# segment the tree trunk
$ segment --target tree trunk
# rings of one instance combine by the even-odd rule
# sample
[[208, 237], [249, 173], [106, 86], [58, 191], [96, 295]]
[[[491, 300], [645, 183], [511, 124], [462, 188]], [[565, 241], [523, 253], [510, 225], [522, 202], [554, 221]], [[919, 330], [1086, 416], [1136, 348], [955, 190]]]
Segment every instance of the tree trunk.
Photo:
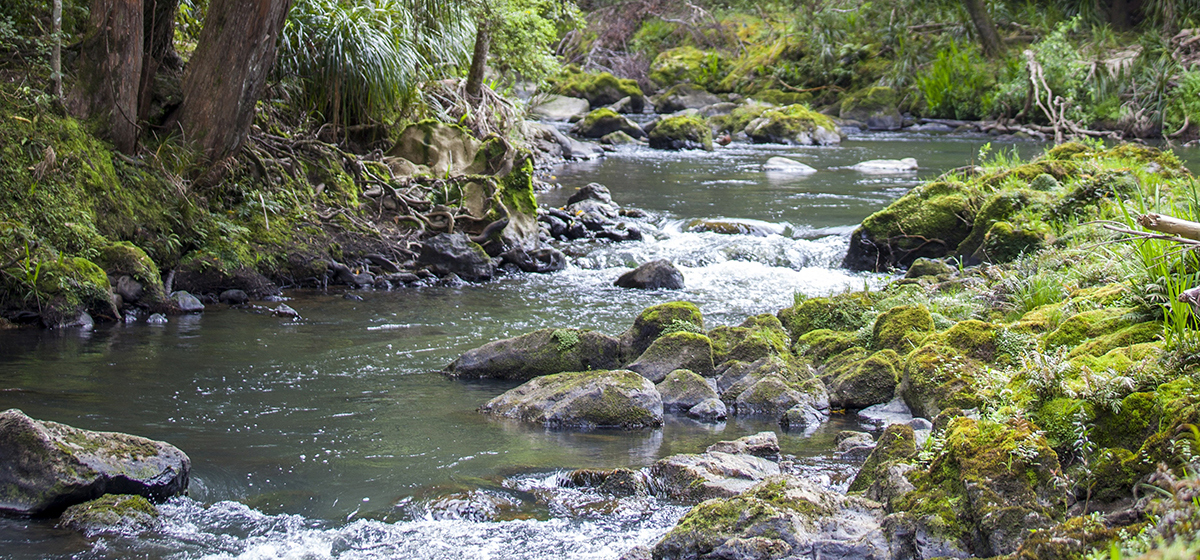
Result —
[[62, 0], [54, 0], [52, 6], [52, 32], [53, 36], [52, 43], [51, 65], [53, 85], [53, 94], [58, 104], [63, 102], [62, 76], [61, 63], [62, 37]]
[[988, 13], [983, 0], [964, 0], [965, 6], [977, 32], [985, 57], [994, 58], [1002, 54], [1002, 44], [995, 26]]
[[185, 140], [202, 150], [210, 162], [216, 162], [236, 153], [242, 145], [254, 118], [256, 105], [276, 56], [277, 40], [292, 0], [211, 0], [197, 47], [190, 61], [183, 80], [183, 101], [178, 117], [185, 133]]
[[473, 53], [466, 86], [466, 93], [472, 100], [478, 100], [482, 98], [482, 92], [487, 56], [490, 49], [491, 35], [490, 27], [482, 22], [478, 24]]
[[175, 16], [180, 0], [144, 0], [143, 21], [144, 19], [143, 62], [139, 91], [138, 113], [141, 119], [148, 119], [153, 98], [155, 78], [165, 59], [175, 56], [173, 43], [175, 27]]
[[89, 30], [82, 43], [80, 57], [78, 79], [68, 101], [68, 109], [80, 119], [99, 118], [107, 125], [109, 134], [117, 149], [127, 154], [135, 151], [138, 135], [137, 118], [138, 98], [143, 52], [143, 16], [141, 0], [93, 0], [91, 4]]

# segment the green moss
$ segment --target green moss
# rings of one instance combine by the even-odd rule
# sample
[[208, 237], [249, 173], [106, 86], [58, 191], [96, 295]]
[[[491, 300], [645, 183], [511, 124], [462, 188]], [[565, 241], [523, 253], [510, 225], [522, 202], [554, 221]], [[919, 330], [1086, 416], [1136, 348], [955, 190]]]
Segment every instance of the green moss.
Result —
[[622, 335], [622, 343], [627, 349], [627, 361], [631, 361], [647, 349], [653, 341], [663, 334], [666, 329], [677, 321], [688, 322], [703, 329], [704, 322], [701, 312], [695, 304], [688, 302], [677, 301], [652, 306], [643, 310], [634, 321], [630, 329]]
[[896, 91], [889, 87], [874, 86], [859, 90], [842, 98], [840, 109], [841, 113], [844, 117], [851, 114], [857, 110], [868, 111], [875, 111], [881, 109], [896, 109], [899, 104], [899, 97]]
[[1044, 338], [1044, 343], [1047, 349], [1054, 349], [1061, 346], [1075, 346], [1087, 339], [1103, 335], [1124, 328], [1131, 322], [1127, 316], [1131, 309], [1123, 308], [1104, 308], [1079, 313], [1068, 318], [1055, 330]]
[[1041, 174], [1034, 178], [1029, 184], [1030, 190], [1046, 192], [1056, 190], [1062, 186], [1054, 176], [1047, 174]]
[[730, 134], [743, 132], [750, 122], [760, 117], [771, 106], [758, 103], [751, 103], [738, 106], [729, 115], [718, 115], [710, 118], [711, 127], [717, 131]]
[[552, 81], [552, 88], [555, 93], [571, 97], [587, 98], [591, 104], [592, 108], [597, 108], [615, 103], [625, 97], [630, 97], [633, 105], [632, 109], [639, 113], [644, 105], [644, 94], [635, 81], [626, 79], [619, 79], [608, 72], [602, 73], [571, 73]]
[[924, 306], [898, 306], [890, 309], [879, 316], [876, 320], [873, 328], [872, 339], [873, 346], [877, 348], [889, 348], [902, 353], [907, 353], [920, 344], [928, 334], [934, 331], [933, 319], [928, 309]]
[[1098, 452], [1091, 466], [1091, 478], [1088, 485], [1088, 491], [1092, 500], [1099, 502], [1110, 502], [1131, 497], [1137, 481], [1151, 469], [1147, 466], [1143, 467], [1138, 466], [1134, 453], [1127, 449], [1118, 447], [1102, 449]]
[[795, 104], [776, 109], [769, 109], [763, 112], [759, 118], [766, 120], [763, 124], [746, 131], [754, 142], [770, 142], [780, 139], [796, 140], [802, 135], [810, 135], [819, 128], [831, 131], [836, 131], [837, 127], [828, 116], [821, 114], [802, 104]]
[[815, 362], [821, 363], [831, 356], [844, 352], [854, 346], [857, 341], [854, 333], [840, 332], [827, 329], [816, 329], [808, 332], [796, 340], [793, 350], [796, 354], [810, 358]]
[[537, 204], [533, 184], [534, 169], [533, 158], [527, 151], [517, 155], [516, 161], [520, 162], [508, 174], [501, 178], [499, 196], [510, 212], [518, 212], [532, 216], [536, 216]]
[[623, 117], [611, 109], [605, 107], [591, 111], [586, 115], [582, 121], [583, 126], [589, 128], [593, 127], [603, 120], [610, 119], [615, 119], [624, 120], [624, 117]]
[[765, 314], [747, 318], [739, 327], [719, 327], [712, 330], [709, 334], [713, 341], [715, 362], [720, 363], [730, 360], [752, 362], [764, 357], [774, 355], [790, 355], [791, 340], [778, 319], [770, 314]]
[[1045, 432], [1049, 445], [1061, 454], [1072, 451], [1078, 437], [1076, 432], [1080, 423], [1084, 425], [1090, 424], [1095, 417], [1095, 407], [1090, 402], [1061, 397], [1048, 400], [1031, 412], [1030, 419], [1041, 429]]
[[970, 358], [984, 362], [994, 362], [997, 357], [997, 335], [1001, 328], [996, 325], [976, 320], [966, 320], [957, 323], [943, 334], [943, 339], [947, 345], [957, 348]]
[[916, 457], [917, 453], [914, 431], [910, 426], [902, 424], [895, 424], [887, 427], [876, 443], [875, 447], [862, 466], [858, 474], [848, 488], [848, 492], [858, 492], [865, 491], [883, 472], [888, 467], [900, 462], [906, 462]]
[[[1037, 207], [1043, 205], [1048, 202], [1048, 197], [1042, 193], [1033, 190], [1023, 189], [1010, 190], [1006, 189], [992, 194], [984, 203], [974, 218], [971, 234], [958, 245], [955, 253], [965, 256], [970, 256], [983, 247], [987, 233], [996, 223], [1007, 220], [1019, 211], [1032, 206]], [[1012, 259], [1005, 259], [998, 262], [1004, 262]]]
[[676, 84], [688, 82], [710, 89], [718, 86], [719, 80], [726, 75], [728, 63], [718, 52], [705, 52], [690, 46], [685, 46], [664, 51], [656, 56], [650, 66], [649, 78], [661, 87], [669, 87]]
[[712, 132], [706, 123], [699, 118], [688, 115], [679, 115], [665, 118], [660, 121], [649, 134], [649, 142], [651, 147], [658, 149], [702, 149], [711, 151], [713, 149]]
[[902, 374], [898, 392], [916, 416], [933, 419], [940, 411], [952, 408], [968, 409], [980, 407], [982, 400], [975, 387], [975, 376], [979, 368], [978, 363], [963, 355], [955, 348], [934, 344], [925, 344], [907, 356]]
[[856, 292], [825, 298], [807, 298], [790, 307], [779, 311], [776, 316], [792, 338], [797, 339], [812, 330], [825, 329], [844, 331], [856, 330], [867, 324], [867, 313], [873, 306], [873, 298], [869, 292]]
[[1072, 350], [1068, 357], [1105, 355], [1115, 349], [1122, 348], [1155, 341], [1161, 339], [1163, 332], [1163, 325], [1155, 321], [1135, 324], [1110, 333], [1102, 335], [1081, 344]]
[[557, 329], [553, 331], [552, 336], [558, 343], [557, 350], [561, 353], [571, 351], [579, 342], [579, 331], [571, 329]]
[[1119, 448], [1135, 450], [1141, 447], [1148, 437], [1158, 431], [1162, 411], [1153, 393], [1138, 392], [1130, 394], [1121, 400], [1117, 412], [1103, 407], [1098, 412], [1095, 422], [1096, 428], [1093, 432], [1093, 440], [1102, 447]]
[[142, 496], [107, 494], [99, 498], [69, 507], [62, 515], [59, 522], [63, 526], [77, 529], [90, 534], [108, 532], [125, 532], [131, 529], [147, 529], [160, 514], [157, 508]]
[[951, 182], [936, 182], [916, 187], [886, 208], [867, 217], [853, 236], [863, 237], [876, 247], [882, 247], [879, 262], [886, 266], [906, 266], [918, 257], [939, 258], [948, 255], [959, 247], [971, 232], [975, 210], [972, 191], [964, 184]]

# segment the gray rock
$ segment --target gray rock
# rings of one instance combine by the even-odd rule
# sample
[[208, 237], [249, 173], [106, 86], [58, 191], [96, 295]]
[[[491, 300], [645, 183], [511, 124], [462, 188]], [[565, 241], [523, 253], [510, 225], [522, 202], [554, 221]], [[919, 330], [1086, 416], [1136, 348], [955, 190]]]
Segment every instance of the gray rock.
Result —
[[608, 206], [616, 206], [612, 198], [610, 190], [602, 184], [593, 182], [586, 185], [578, 190], [569, 197], [567, 203], [568, 207], [584, 201], [595, 201]]
[[656, 383], [662, 382], [670, 372], [680, 369], [690, 370], [702, 376], [712, 375], [714, 369], [712, 342], [707, 336], [690, 332], [676, 332], [659, 337], [651, 345], [636, 361], [628, 365], [627, 369], [637, 372]]
[[198, 298], [185, 291], [177, 291], [170, 294], [169, 299], [174, 309], [182, 313], [198, 313], [204, 311], [204, 306]]
[[548, 273], [560, 271], [567, 267], [567, 258], [565, 254], [552, 247], [543, 247], [528, 251], [518, 247], [504, 253], [499, 257], [503, 263], [512, 263], [524, 272], [533, 273]]
[[719, 396], [703, 377], [687, 369], [676, 369], [668, 374], [656, 387], [662, 397], [664, 409], [668, 411], [686, 411], [710, 399], [719, 400]]
[[734, 404], [735, 412], [739, 417], [750, 416], [760, 416], [775, 419], [781, 418], [786, 411], [799, 404], [813, 405], [817, 399], [810, 397], [778, 374], [769, 374], [760, 378], [744, 391], [739, 394]]
[[[716, 382], [723, 401], [734, 404], [737, 414], [743, 414], [743, 406], [746, 414], [769, 414], [777, 418], [793, 406], [802, 402], [810, 405], [817, 410], [826, 411], [830, 408], [828, 395], [822, 383], [809, 372], [795, 367], [776, 355], [769, 355], [750, 363], [734, 361], [725, 363], [725, 370]], [[767, 377], [772, 377], [772, 382], [762, 386], [743, 400], [741, 395]], [[774, 392], [785, 388], [787, 392], [781, 397]]]
[[780, 473], [778, 463], [748, 454], [733, 454], [721, 452], [707, 452], [703, 454], [682, 454], [670, 456], [660, 460], [650, 467], [650, 473], [666, 495], [673, 499], [697, 502], [714, 498], [735, 496], [748, 490], [763, 478]]
[[652, 560], [652, 552], [650, 548], [646, 546], [636, 546], [625, 553], [617, 560]]
[[637, 140], [625, 132], [621, 131], [617, 131], [604, 136], [600, 140], [601, 144], [614, 146], [623, 145], [636, 144]]
[[299, 318], [299, 314], [296, 310], [285, 304], [281, 304], [272, 310], [272, 314], [279, 317]]
[[818, 410], [811, 405], [806, 403], [802, 403], [794, 406], [786, 411], [780, 421], [781, 427], [787, 431], [809, 433], [816, 430], [820, 425], [828, 419], [828, 413]]
[[144, 288], [142, 284], [128, 275], [122, 275], [117, 280], [113, 288], [114, 293], [120, 295], [125, 302], [130, 304], [138, 302], [144, 296]]
[[561, 158], [567, 160], [576, 160], [580, 161], [595, 159], [604, 155], [604, 151], [600, 145], [590, 142], [582, 142], [566, 135], [551, 126], [534, 123], [530, 125], [531, 130], [530, 135], [533, 146], [539, 151], [548, 155], [552, 158]]
[[565, 486], [594, 488], [610, 495], [626, 497], [639, 496], [648, 496], [650, 492], [645, 474], [641, 471], [636, 471], [625, 468], [618, 468], [609, 470], [581, 469], [573, 471], [565, 476]]
[[249, 296], [244, 291], [237, 289], [224, 290], [218, 297], [218, 300], [222, 303], [230, 305], [241, 305], [246, 304], [249, 300]]
[[902, 398], [896, 397], [887, 403], [879, 404], [862, 409], [856, 414], [861, 418], [880, 426], [885, 427], [894, 424], [906, 424], [913, 420], [912, 412]]
[[843, 458], [865, 460], [874, 449], [876, 444], [870, 433], [851, 431], [841, 431], [835, 438], [836, 444], [836, 453]]
[[532, 106], [529, 112], [534, 116], [542, 119], [554, 121], [567, 121], [575, 117], [580, 117], [586, 114], [590, 108], [590, 103], [585, 99], [552, 94], [547, 96], [543, 101]]
[[613, 283], [617, 286], [627, 288], [652, 290], [659, 289], [679, 290], [684, 288], [684, 279], [682, 273], [668, 260], [662, 259], [646, 263], [629, 272], [625, 273]]
[[699, 420], [709, 422], [714, 422], [724, 420], [728, 414], [726, 405], [718, 398], [709, 398], [695, 405], [687, 411], [687, 416]]
[[729, 102], [720, 102], [700, 108], [700, 116], [707, 118], [718, 116], [731, 114], [739, 105], [737, 103]]
[[672, 87], [658, 97], [654, 105], [656, 114], [668, 114], [691, 109], [701, 109], [721, 102], [720, 98], [695, 85], [684, 83]]
[[914, 158], [905, 158], [900, 160], [872, 160], [860, 162], [850, 167], [850, 169], [867, 174], [887, 174], [915, 172], [918, 168], [917, 160]]
[[601, 109], [605, 113], [598, 113], [594, 111], [573, 126], [570, 132], [584, 137], [599, 139], [611, 133], [619, 131], [624, 132], [634, 138], [643, 138], [647, 135], [639, 125], [627, 118]]
[[800, 175], [807, 175], [817, 173], [816, 169], [801, 162], [787, 158], [777, 156], [769, 158], [763, 167], [764, 171], [775, 173], [781, 173]]
[[663, 410], [660, 396], [650, 381], [636, 373], [626, 370], [569, 372], [538, 377], [493, 399], [479, 409], [483, 413], [543, 424], [551, 428], [617, 428], [631, 430], [660, 426], [663, 421]]
[[780, 451], [778, 437], [774, 432], [764, 431], [732, 441], [724, 441], [711, 445], [706, 449], [706, 453], [720, 452], [734, 454], [748, 454], [778, 462]]
[[542, 329], [517, 337], [495, 341], [465, 353], [445, 368], [444, 373], [452, 377], [467, 378], [488, 378], [524, 381], [535, 377], [565, 372], [618, 368], [621, 364], [622, 344], [618, 339], [598, 332], [572, 329]]
[[417, 263], [439, 276], [443, 276], [453, 273], [468, 281], [477, 282], [489, 280], [493, 276], [494, 268], [491, 259], [481, 246], [470, 241], [467, 235], [463, 233], [447, 234], [441, 233], [423, 242]]
[[59, 526], [79, 531], [89, 538], [100, 536], [135, 536], [146, 532], [153, 528], [159, 515], [158, 509], [142, 496], [107, 494], [99, 498], [67, 508], [60, 517]]
[[923, 517], [907, 512], [902, 512], [889, 515], [883, 519], [881, 526], [891, 546], [895, 558], [925, 559], [930, 558], [974, 558], [972, 554], [960, 545], [957, 540], [944, 534], [941, 521], [932, 515]]
[[0, 413], [0, 511], [31, 516], [55, 515], [72, 505], [95, 499], [104, 494], [133, 494], [160, 501], [187, 491], [191, 460], [180, 450], [166, 443], [121, 433], [88, 431], [53, 422], [34, 420], [16, 408]]
[[778, 475], [768, 477], [741, 495], [708, 501], [693, 508], [653, 549], [654, 558], [662, 560], [751, 558], [758, 559], [815, 559], [833, 558], [881, 560], [890, 558], [888, 543], [879, 525], [883, 512], [880, 504], [820, 487], [812, 482], [789, 475]]

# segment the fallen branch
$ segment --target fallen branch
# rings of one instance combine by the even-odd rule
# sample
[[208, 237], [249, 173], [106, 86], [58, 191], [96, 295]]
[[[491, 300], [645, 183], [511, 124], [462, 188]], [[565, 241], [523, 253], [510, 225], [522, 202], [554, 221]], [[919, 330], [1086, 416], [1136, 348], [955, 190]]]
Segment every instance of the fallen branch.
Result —
[[1155, 213], [1148, 213], [1137, 217], [1136, 221], [1141, 226], [1150, 230], [1194, 240], [1200, 241], [1200, 223], [1176, 218]]

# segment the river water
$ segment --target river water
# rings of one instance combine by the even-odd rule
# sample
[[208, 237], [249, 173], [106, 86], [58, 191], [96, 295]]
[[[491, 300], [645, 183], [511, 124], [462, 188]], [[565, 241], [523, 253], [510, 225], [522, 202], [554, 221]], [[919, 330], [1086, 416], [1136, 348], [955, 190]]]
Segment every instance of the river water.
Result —
[[[43, 520], [0, 519], [0, 558], [440, 558], [615, 559], [633, 546], [653, 544], [687, 509], [650, 498], [617, 499], [563, 486], [560, 474], [579, 468], [644, 467], [669, 454], [702, 451], [707, 445], [778, 426], [735, 421], [711, 426], [672, 416], [662, 429], [640, 432], [560, 432], [485, 418], [474, 410], [513, 384], [450, 381], [435, 373], [462, 352], [493, 340], [545, 327], [582, 327], [619, 335], [645, 306], [683, 298], [699, 304], [709, 328], [789, 306], [796, 292], [814, 296], [879, 284], [887, 278], [839, 270], [853, 226], [921, 180], [972, 162], [987, 137], [876, 135], [854, 138], [837, 147], [809, 148], [738, 144], [710, 153], [625, 148], [601, 160], [563, 166], [552, 179], [563, 187], [539, 196], [543, 205], [560, 206], [576, 188], [593, 181], [607, 185], [620, 205], [646, 210], [646, 241], [620, 244], [584, 242], [562, 247], [574, 260], [570, 269], [553, 275], [517, 275], [480, 285], [356, 293], [362, 300], [346, 299], [341, 292], [292, 291], [285, 295], [302, 318], [295, 321], [216, 306], [197, 316], [174, 317], [165, 325], [102, 325], [91, 331], [25, 331], [0, 334], [0, 410], [17, 406], [33, 417], [89, 429], [127, 432], [170, 442], [189, 454], [193, 462], [190, 496], [168, 502], [155, 529], [141, 537], [113, 535], [87, 538]], [[808, 476], [842, 488], [854, 468], [831, 457], [833, 435], [859, 426], [854, 418], [837, 416], [811, 436], [780, 433], [781, 446]], [[616, 289], [611, 282], [630, 267], [654, 258], [669, 258], [682, 268], [688, 288], [680, 292], [645, 292]], [[921, 171], [902, 175], [867, 175], [840, 168], [867, 159], [917, 157]], [[694, 219], [742, 220], [758, 227], [761, 236], [687, 232]], [[808, 178], [765, 174], [760, 166], [775, 154], [793, 157], [821, 170]], [[1041, 147], [1019, 143], [1005, 147], [1030, 157]]]

